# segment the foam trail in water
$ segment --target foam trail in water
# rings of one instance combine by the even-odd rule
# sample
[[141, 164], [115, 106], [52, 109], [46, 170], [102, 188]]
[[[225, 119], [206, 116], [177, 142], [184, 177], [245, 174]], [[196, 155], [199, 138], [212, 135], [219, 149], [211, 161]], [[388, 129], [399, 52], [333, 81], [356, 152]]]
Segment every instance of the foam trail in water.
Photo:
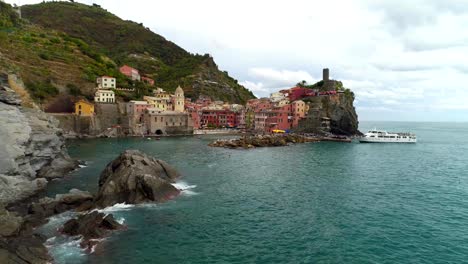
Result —
[[84, 263], [86, 260], [86, 255], [84, 250], [80, 246], [81, 241], [82, 243], [82, 238], [74, 237], [59, 236], [53, 237], [48, 239], [45, 244], [49, 252], [57, 263], [66, 263], [73, 258], [74, 263]]
[[177, 182], [172, 184], [174, 187], [181, 191], [182, 194], [187, 195], [189, 196], [199, 194], [191, 190], [197, 187], [197, 185], [191, 185], [183, 181], [179, 181]]
[[98, 212], [113, 212], [122, 211], [126, 211], [135, 206], [136, 205], [121, 203], [119, 203], [112, 206], [108, 207], [107, 207], [103, 209], [98, 210]]

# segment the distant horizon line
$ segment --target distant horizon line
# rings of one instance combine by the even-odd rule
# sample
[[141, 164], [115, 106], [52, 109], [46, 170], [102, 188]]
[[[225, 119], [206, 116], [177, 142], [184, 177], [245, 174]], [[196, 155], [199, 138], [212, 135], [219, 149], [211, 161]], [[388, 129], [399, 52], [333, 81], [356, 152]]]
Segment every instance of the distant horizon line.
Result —
[[358, 120], [358, 122], [400, 122], [411, 123], [409, 122], [416, 123], [468, 123], [468, 121], [417, 121], [399, 120]]

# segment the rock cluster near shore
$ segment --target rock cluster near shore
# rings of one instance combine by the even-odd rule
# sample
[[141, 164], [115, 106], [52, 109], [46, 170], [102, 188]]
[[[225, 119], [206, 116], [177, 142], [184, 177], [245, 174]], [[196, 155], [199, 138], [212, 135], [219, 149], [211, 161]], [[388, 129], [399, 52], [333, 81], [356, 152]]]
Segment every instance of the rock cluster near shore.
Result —
[[63, 226], [60, 231], [64, 234], [71, 236], [81, 236], [81, 247], [91, 251], [93, 247], [97, 244], [99, 239], [108, 236], [111, 231], [125, 229], [125, 225], [121, 224], [115, 220], [112, 214], [106, 214], [94, 211], [88, 213], [77, 216], [79, 217], [68, 220]]
[[289, 144], [299, 143], [314, 142], [319, 140], [315, 138], [292, 134], [279, 134], [277, 135], [264, 135], [244, 136], [240, 138], [236, 139], [222, 140], [217, 140], [209, 144], [209, 146], [214, 147], [220, 147], [236, 149], [237, 148], [242, 148], [246, 149], [260, 147], [268, 147], [285, 146]]
[[7, 75], [0, 73], [0, 134], [0, 204], [0, 263], [49, 263], [53, 261], [44, 245], [46, 238], [34, 232], [36, 227], [46, 222], [48, 217], [70, 210], [80, 212], [76, 219], [69, 220], [62, 229], [63, 234], [83, 236], [82, 246], [89, 249], [96, 244], [96, 239], [106, 235], [111, 231], [123, 228], [111, 215], [106, 215], [91, 210], [122, 203], [162, 202], [175, 196], [181, 192], [171, 184], [180, 175], [175, 169], [163, 161], [152, 158], [138, 151], [126, 151], [108, 165], [101, 175], [99, 182], [99, 192], [95, 198], [91, 193], [74, 189], [66, 194], [60, 194], [53, 198], [39, 198], [41, 192], [46, 187], [49, 180], [62, 177], [78, 166], [78, 162], [71, 159], [65, 150], [65, 141], [56, 119], [35, 108], [22, 107], [20, 97], [9, 87]]

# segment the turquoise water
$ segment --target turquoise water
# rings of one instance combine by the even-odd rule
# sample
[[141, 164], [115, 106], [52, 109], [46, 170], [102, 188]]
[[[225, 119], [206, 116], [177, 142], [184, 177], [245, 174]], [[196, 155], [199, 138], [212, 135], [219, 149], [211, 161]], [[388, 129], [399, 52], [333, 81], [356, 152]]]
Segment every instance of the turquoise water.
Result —
[[[302, 144], [279, 148], [262, 148], [251, 150], [232, 150], [206, 147], [215, 137], [198, 139], [194, 137], [164, 138], [159, 141], [140, 139], [100, 139], [70, 142], [69, 149], [72, 156], [86, 161], [88, 166], [77, 171], [65, 179], [52, 183], [48, 192], [52, 195], [74, 187], [95, 192], [100, 171], [124, 149], [138, 149], [171, 163], [183, 173], [182, 184], [190, 187], [179, 198], [164, 204], [108, 209], [128, 226], [128, 230], [115, 233], [90, 255], [82, 254], [73, 243], [61, 241], [59, 237], [51, 245], [51, 251], [58, 263], [459, 263], [467, 261], [468, 252], [468, 123], [392, 123], [362, 122], [361, 131], [375, 127], [391, 130], [416, 132], [420, 141], [416, 144], [350, 144], [329, 142]], [[51, 235], [58, 219], [45, 227]]]

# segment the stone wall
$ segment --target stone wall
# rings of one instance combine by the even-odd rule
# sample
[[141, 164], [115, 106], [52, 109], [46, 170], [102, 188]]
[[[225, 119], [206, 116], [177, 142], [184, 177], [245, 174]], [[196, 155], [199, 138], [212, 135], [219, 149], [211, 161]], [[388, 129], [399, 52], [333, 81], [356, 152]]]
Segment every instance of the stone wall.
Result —
[[68, 113], [65, 114], [61, 113], [51, 113], [51, 115], [55, 117], [59, 122], [59, 126], [63, 131], [66, 137], [74, 137], [78, 135], [87, 135], [91, 136], [95, 135], [99, 133], [99, 131], [95, 124], [96, 124], [96, 116], [78, 116], [74, 114]]

